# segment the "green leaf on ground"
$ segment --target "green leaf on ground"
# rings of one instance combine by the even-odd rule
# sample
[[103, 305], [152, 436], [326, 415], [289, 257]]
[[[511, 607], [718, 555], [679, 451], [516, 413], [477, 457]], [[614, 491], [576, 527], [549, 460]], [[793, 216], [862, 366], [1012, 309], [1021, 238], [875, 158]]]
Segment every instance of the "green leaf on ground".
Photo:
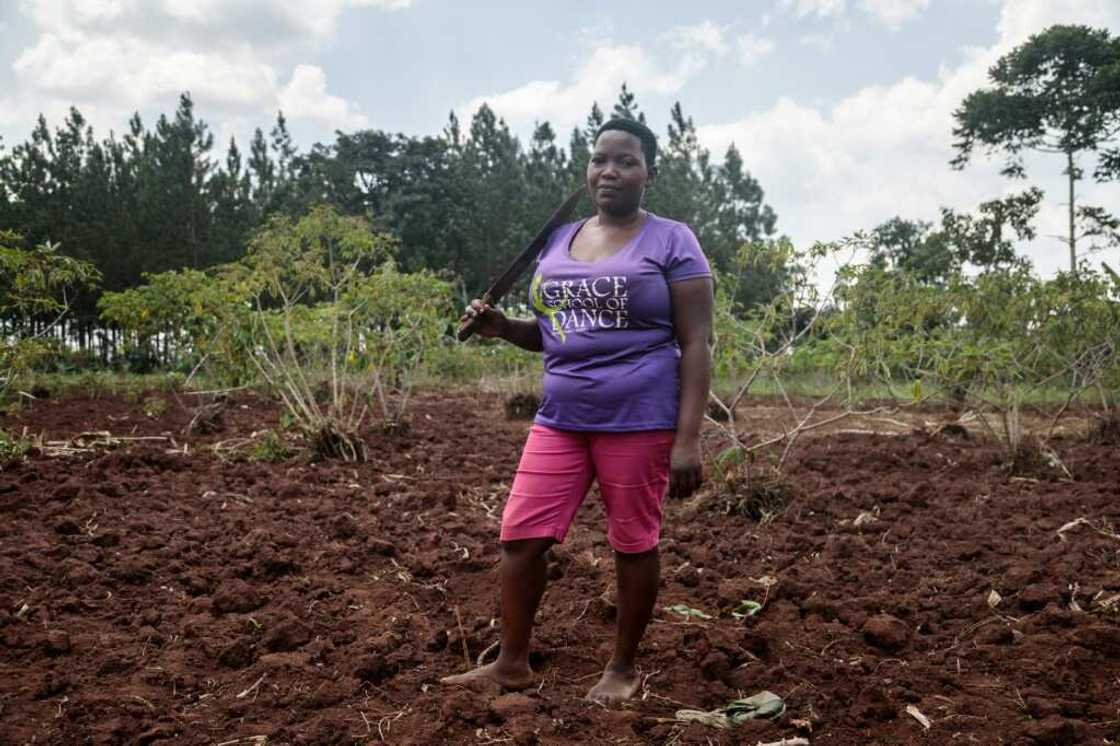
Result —
[[686, 709], [675, 712], [675, 719], [681, 722], [698, 722], [721, 729], [729, 729], [749, 720], [776, 718], [785, 712], [785, 704], [781, 698], [769, 691], [763, 691], [750, 697], [734, 700], [723, 707], [710, 711], [691, 710]]
[[755, 615], [761, 611], [763, 607], [762, 604], [752, 600], [742, 600], [731, 612], [732, 616], [737, 619], [741, 619]]
[[664, 607], [664, 610], [678, 614], [687, 617], [695, 617], [703, 619], [712, 619], [712, 616], [698, 609], [693, 608], [683, 604], [677, 604]]

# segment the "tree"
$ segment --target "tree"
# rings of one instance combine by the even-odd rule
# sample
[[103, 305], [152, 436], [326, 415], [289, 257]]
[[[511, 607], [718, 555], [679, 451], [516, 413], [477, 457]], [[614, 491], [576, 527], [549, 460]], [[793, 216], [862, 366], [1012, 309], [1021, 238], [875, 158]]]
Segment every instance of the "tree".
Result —
[[[569, 183], [569, 173], [567, 159], [564, 151], [556, 145], [554, 132], [549, 122], [537, 123], [534, 130], [526, 161], [526, 174], [528, 185], [528, 200], [530, 213], [553, 209], [567, 193], [581, 182]], [[534, 214], [529, 220], [536, 219]]]
[[212, 206], [213, 227], [211, 235], [214, 246], [212, 254], [216, 262], [221, 263], [236, 260], [243, 252], [244, 242], [255, 223], [250, 200], [251, 184], [248, 172], [243, 170], [241, 154], [232, 136], [227, 153], [225, 170], [216, 172], [209, 182], [208, 191]]
[[473, 218], [463, 226], [465, 262], [455, 268], [462, 272], [468, 287], [481, 287], [512, 259], [531, 235], [526, 228], [525, 173], [520, 145], [507, 126], [487, 105], [483, 104], [473, 116], [462, 156], [461, 175], [472, 187], [464, 193]]
[[981, 203], [974, 214], [943, 208], [939, 226], [927, 221], [908, 220], [897, 216], [877, 226], [866, 235], [866, 246], [870, 251], [869, 264], [887, 273], [904, 274], [912, 281], [922, 286], [944, 288], [967, 265], [986, 271], [1030, 264], [1015, 255], [1013, 239], [1030, 240], [1036, 236], [1032, 223], [1043, 193], [1035, 187], [1021, 194]]
[[1024, 241], [1035, 239], [1036, 233], [1032, 223], [1036, 215], [1043, 196], [1041, 189], [1032, 187], [1023, 193], [981, 203], [978, 207], [976, 216], [943, 208], [938, 240], [953, 261], [952, 268], [957, 269], [967, 263], [984, 270], [1010, 267], [1028, 262], [1015, 255], [1013, 239]]
[[150, 239], [165, 250], [164, 256], [171, 260], [170, 266], [159, 266], [160, 270], [186, 266], [201, 268], [212, 262], [208, 252], [210, 248], [210, 211], [205, 191], [213, 166], [208, 155], [213, 145], [213, 136], [205, 122], [195, 117], [193, 102], [189, 94], [183, 93], [173, 120], [162, 115], [157, 122], [153, 144], [154, 170], [150, 174], [156, 188], [141, 194], [149, 198]]
[[623, 81], [618, 100], [615, 104], [611, 114], [612, 118], [632, 119], [645, 124], [646, 120], [644, 113], [637, 107], [636, 98], [634, 94], [628, 89], [627, 84]]
[[[655, 212], [690, 224], [714, 267], [729, 273], [740, 272], [739, 259], [743, 245], [759, 242], [774, 236], [776, 218], [772, 209], [763, 202], [764, 194], [758, 183], [745, 168], [741, 155], [734, 146], [730, 147], [722, 165], [713, 165], [709, 151], [700, 145], [693, 118], [686, 116], [679, 101], [671, 108], [668, 135], [660, 152], [657, 178], [647, 197], [649, 208]], [[735, 300], [743, 309], [771, 301], [770, 290], [782, 285], [784, 273], [780, 272], [772, 278], [757, 277], [737, 285]], [[773, 262], [754, 267], [754, 271], [776, 271]]]
[[1078, 240], [1087, 236], [1103, 236], [1109, 241], [1120, 241], [1113, 218], [1101, 208], [1076, 206], [1076, 182], [1084, 177], [1079, 161], [1086, 153], [1100, 153], [1093, 179], [1101, 183], [1120, 177], [1120, 147], [1109, 147], [1120, 131], [1120, 38], [1112, 38], [1107, 30], [1084, 26], [1054, 25], [1000, 58], [988, 73], [994, 87], [971, 92], [954, 114], [957, 157], [951, 163], [957, 168], [964, 168], [977, 144], [990, 151], [1001, 150], [1008, 154], [1002, 174], [1016, 179], [1025, 177], [1024, 150], [1065, 155], [1068, 186], [1068, 234], [1063, 240], [1069, 246], [1070, 272], [1077, 272]]
[[723, 162], [716, 170], [715, 193], [713, 202], [716, 207], [713, 229], [713, 243], [708, 250], [721, 262], [744, 242], [761, 240], [775, 234], [776, 215], [772, 208], [764, 202], [764, 193], [758, 182], [745, 168], [742, 157], [735, 145], [731, 144], [726, 152]]

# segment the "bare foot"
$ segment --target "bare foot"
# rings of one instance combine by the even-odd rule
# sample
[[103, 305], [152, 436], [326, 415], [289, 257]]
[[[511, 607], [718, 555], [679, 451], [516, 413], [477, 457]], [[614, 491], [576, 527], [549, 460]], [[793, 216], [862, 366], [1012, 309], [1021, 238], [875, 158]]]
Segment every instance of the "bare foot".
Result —
[[465, 685], [480, 679], [488, 679], [511, 691], [518, 691], [529, 688], [537, 683], [531, 669], [527, 665], [523, 668], [505, 664], [499, 665], [499, 660], [464, 673], [441, 678], [441, 683], [451, 685]]
[[640, 686], [638, 675], [634, 669], [618, 669], [608, 666], [598, 683], [589, 692], [586, 699], [604, 704], [611, 704], [621, 702], [630, 698], [636, 693]]

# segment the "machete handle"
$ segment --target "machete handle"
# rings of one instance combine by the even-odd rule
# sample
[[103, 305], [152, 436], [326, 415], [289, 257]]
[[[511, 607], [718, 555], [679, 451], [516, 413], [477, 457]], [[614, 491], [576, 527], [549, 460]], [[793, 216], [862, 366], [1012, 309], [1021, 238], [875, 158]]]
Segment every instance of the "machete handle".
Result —
[[459, 342], [464, 342], [473, 335], [480, 321], [479, 316], [474, 316], [463, 323], [460, 326], [457, 333], [457, 338]]
[[[457, 332], [457, 338], [459, 342], [464, 342], [474, 334], [481, 320], [481, 315], [475, 315], [465, 320], [460, 326]], [[480, 301], [485, 305], [490, 305], [490, 295], [487, 292]]]

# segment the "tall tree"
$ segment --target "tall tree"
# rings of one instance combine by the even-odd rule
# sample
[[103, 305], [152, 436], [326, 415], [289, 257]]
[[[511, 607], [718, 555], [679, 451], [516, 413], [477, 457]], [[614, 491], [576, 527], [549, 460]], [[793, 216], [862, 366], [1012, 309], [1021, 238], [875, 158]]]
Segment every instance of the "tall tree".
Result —
[[711, 227], [713, 243], [710, 250], [718, 262], [728, 261], [740, 244], [750, 241], [757, 241], [774, 235], [777, 217], [773, 209], [764, 202], [764, 193], [759, 183], [747, 170], [741, 155], [735, 145], [731, 143], [721, 165], [717, 167], [712, 200], [715, 207], [714, 223]]
[[1014, 250], [1014, 240], [1032, 240], [1036, 235], [1032, 224], [1043, 194], [1035, 187], [1023, 193], [981, 203], [975, 213], [964, 213], [943, 207], [939, 226], [925, 221], [908, 220], [896, 216], [873, 229], [867, 237], [871, 252], [870, 264], [888, 271], [903, 273], [921, 285], [943, 287], [967, 265], [985, 271], [1029, 264], [1026, 260], [1017, 256]]
[[213, 224], [211, 234], [213, 249], [210, 253], [214, 262], [221, 263], [236, 260], [243, 252], [244, 244], [256, 222], [251, 203], [251, 184], [248, 172], [243, 168], [241, 153], [231, 136], [225, 162], [225, 169], [215, 172], [208, 185], [208, 196], [212, 206]]
[[467, 256], [465, 278], [469, 287], [481, 286], [512, 258], [526, 238], [525, 221], [525, 174], [519, 141], [510, 133], [507, 125], [484, 103], [473, 116], [462, 157], [462, 174], [473, 188], [466, 194], [473, 218], [464, 228]]
[[600, 126], [606, 121], [602, 111], [597, 102], [593, 102], [592, 106], [585, 123], [584, 134], [589, 144], [593, 144], [597, 132]]
[[201, 268], [210, 263], [209, 249], [210, 211], [205, 190], [213, 168], [209, 155], [213, 142], [213, 136], [205, 122], [195, 117], [193, 102], [189, 94], [183, 93], [173, 119], [160, 115], [152, 141], [150, 169], [146, 175], [151, 180], [142, 194], [147, 198], [145, 216], [151, 229], [148, 238], [161, 249], [162, 255], [153, 258], [151, 272], [184, 267]]
[[[765, 204], [763, 190], [746, 169], [737, 148], [730, 147], [722, 164], [717, 166], [712, 163], [709, 151], [701, 146], [693, 119], [686, 116], [679, 102], [671, 108], [667, 139], [662, 147], [657, 178], [648, 196], [650, 210], [688, 223], [694, 230], [712, 264], [725, 272], [735, 273], [742, 269], [741, 250], [743, 245], [774, 236], [776, 217], [772, 208]], [[773, 261], [752, 265], [750, 272], [775, 272], [774, 277], [735, 282], [736, 302], [746, 308], [768, 301], [788, 276], [787, 268], [778, 267]]]
[[635, 95], [629, 90], [626, 82], [622, 82], [619, 97], [614, 106], [611, 113], [612, 118], [616, 118], [633, 119], [645, 124], [646, 120], [644, 113], [638, 108]]
[[1003, 173], [1014, 178], [1025, 177], [1024, 151], [1060, 154], [1065, 158], [1065, 173], [1068, 183], [1068, 233], [1064, 240], [1068, 247], [1071, 273], [1077, 272], [1078, 240], [1088, 235], [1101, 235], [1120, 242], [1120, 233], [1115, 232], [1115, 219], [1101, 207], [1077, 206], [1076, 183], [1085, 176], [1080, 161], [1088, 154], [1100, 153], [1093, 176], [1099, 183], [1120, 177], [1120, 148], [1112, 146], [1120, 130], [1120, 38], [1113, 38], [1107, 30], [1073, 25], [1055, 25], [1038, 34], [999, 59], [988, 72], [992, 87], [971, 92], [954, 114], [957, 157], [952, 162], [955, 168], [964, 168], [978, 143], [989, 151], [1002, 150], [1007, 156]]
[[565, 193], [577, 184], [568, 184], [569, 169], [565, 152], [556, 145], [555, 133], [548, 121], [536, 125], [531, 139], [526, 162], [526, 175], [529, 192], [527, 196], [532, 211], [543, 209], [542, 205], [551, 210], [554, 205], [560, 201]]

